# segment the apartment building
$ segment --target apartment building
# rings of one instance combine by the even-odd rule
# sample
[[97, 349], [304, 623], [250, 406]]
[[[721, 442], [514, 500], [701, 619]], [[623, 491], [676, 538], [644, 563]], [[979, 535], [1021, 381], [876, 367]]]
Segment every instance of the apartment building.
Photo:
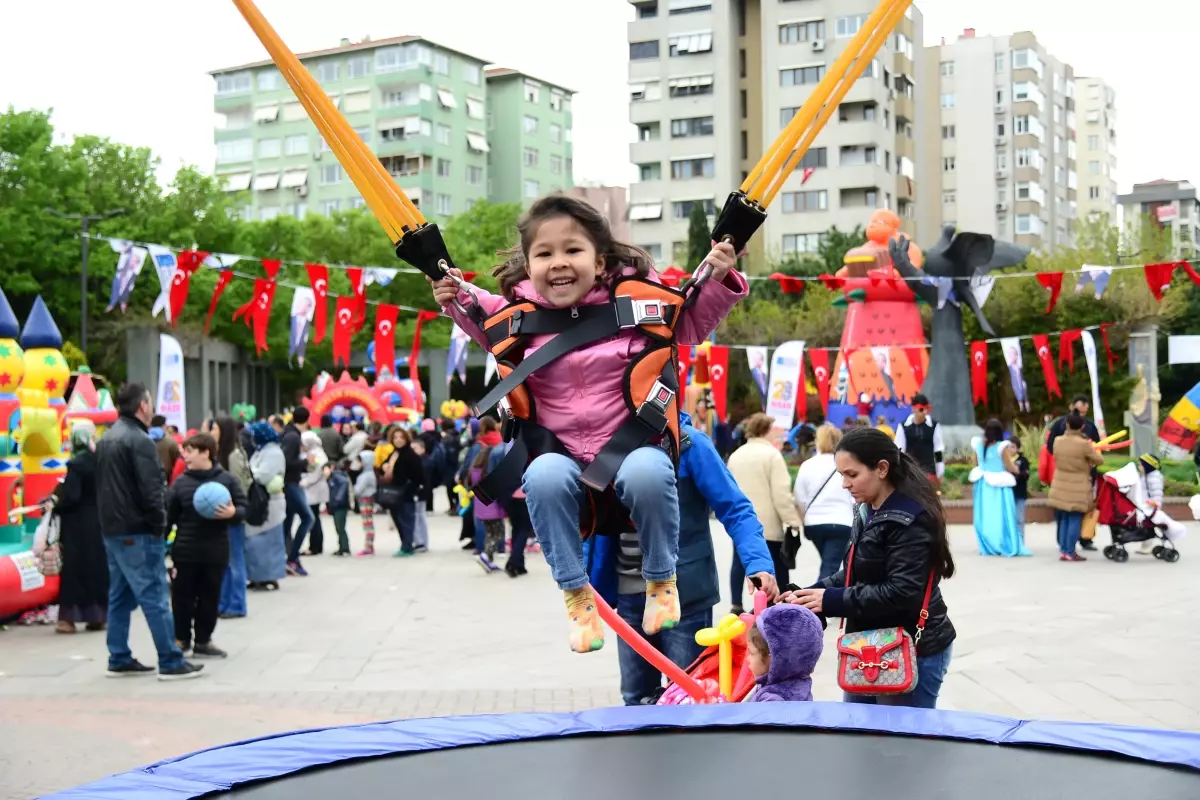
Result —
[[488, 88], [489, 178], [488, 198], [493, 202], [522, 202], [527, 205], [539, 196], [571, 188], [573, 168], [571, 90], [544, 82], [513, 69], [489, 68], [485, 73]]
[[1118, 197], [1124, 223], [1135, 229], [1142, 224], [1151, 224], [1171, 229], [1176, 258], [1195, 257], [1200, 251], [1200, 203], [1195, 186], [1188, 181], [1161, 179], [1134, 185], [1132, 192]]
[[1116, 177], [1117, 157], [1115, 91], [1100, 78], [1080, 77], [1076, 79], [1079, 166], [1078, 173], [1078, 197], [1079, 219], [1107, 214], [1114, 225], [1117, 221], [1118, 197]]
[[577, 185], [566, 192], [571, 196], [589, 203], [607, 219], [613, 236], [617, 241], [630, 242], [630, 233], [628, 203], [628, 189], [623, 186], [611, 186], [591, 183]]
[[923, 88], [930, 112], [922, 121], [921, 137], [930, 156], [921, 163], [921, 177], [926, 190], [919, 201], [918, 229], [920, 242], [935, 240], [942, 223], [955, 223], [960, 229], [985, 233], [1038, 250], [1071, 243], [1078, 214], [1077, 84], [1072, 67], [1049, 54], [1031, 31], [1004, 36], [976, 36], [974, 29], [967, 29], [956, 41], [926, 48]]
[[[501, 170], [497, 176], [489, 173], [489, 115], [495, 125], [506, 126], [508, 120], [531, 116], [539, 119], [537, 131], [505, 138], [504, 158], [519, 164], [522, 150], [536, 150], [536, 165], [549, 176], [559, 167], [564, 187], [570, 185], [570, 92], [507, 70], [497, 70], [495, 98], [485, 75], [486, 61], [417, 36], [403, 36], [380, 40], [342, 41], [338, 47], [299, 55], [302, 62], [326, 91], [350, 123], [426, 217], [440, 220], [463, 212], [480, 199], [522, 197], [524, 180], [543, 181], [540, 173], [527, 178], [525, 170]], [[364, 205], [363, 200], [271, 61], [263, 61], [215, 71], [216, 172], [230, 192], [247, 192], [246, 216], [266, 220], [283, 213], [301, 218], [308, 212], [327, 214]]]
[[[667, 265], [685, 259], [689, 215], [698, 203], [711, 217], [788, 123], [875, 7], [873, 0], [631, 0], [637, 16], [629, 25], [630, 119], [638, 131], [630, 152], [637, 176], [630, 190], [630, 219], [632, 240]], [[914, 88], [923, 51], [914, 44], [922, 39], [921, 13], [912, 8], [784, 184], [751, 251], [751, 269], [763, 269], [781, 257], [816, 252], [825, 233], [833, 226], [846, 230], [865, 224], [874, 208], [890, 207], [906, 219], [914, 218], [919, 144], [914, 132], [922, 100]]]

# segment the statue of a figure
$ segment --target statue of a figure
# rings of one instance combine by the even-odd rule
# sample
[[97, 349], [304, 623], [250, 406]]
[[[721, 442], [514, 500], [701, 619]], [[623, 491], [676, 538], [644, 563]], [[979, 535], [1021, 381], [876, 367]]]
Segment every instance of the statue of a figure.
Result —
[[[924, 269], [913, 266], [908, 256], [908, 239], [902, 236], [891, 242], [890, 253], [894, 267], [903, 277], [923, 279], [909, 283], [912, 291], [933, 307], [930, 365], [924, 384], [924, 393], [928, 396], [940, 422], [945, 425], [975, 425], [975, 417], [970, 384], [970, 369], [962, 323], [962, 304], [966, 305], [976, 316], [982, 329], [991, 336], [996, 334], [983, 313], [973, 283], [991, 271], [1020, 264], [1028, 256], [1028, 250], [1009, 243], [997, 242], [989, 235], [974, 233], [957, 233], [954, 225], [946, 225], [937, 244], [924, 251]], [[952, 291], [939, 303], [939, 282], [950, 279]]]
[[1136, 367], [1137, 381], [1131, 393], [1129, 405], [1129, 423], [1135, 457], [1144, 454], [1154, 455], [1157, 449], [1156, 444], [1157, 434], [1155, 429], [1158, 417], [1158, 405], [1161, 397], [1156, 380], [1146, 380], [1144, 364], [1138, 363]]

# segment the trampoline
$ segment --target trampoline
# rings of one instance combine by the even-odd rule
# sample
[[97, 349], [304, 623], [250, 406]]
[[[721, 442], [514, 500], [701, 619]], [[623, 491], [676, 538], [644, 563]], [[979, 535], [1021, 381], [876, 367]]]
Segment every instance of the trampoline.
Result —
[[800, 794], [852, 800], [954, 798], [993, 800], [1058, 798], [1188, 800], [1200, 797], [1200, 734], [1085, 723], [1041, 722], [965, 713], [829, 703], [768, 703], [703, 706], [611, 708], [572, 714], [520, 714], [419, 719], [288, 733], [219, 747], [162, 762], [51, 796], [63, 799], [177, 800], [213, 797], [253, 800], [413, 797], [581, 800], [675, 796], [696, 800], [729, 800], [746, 795], [784, 797]]

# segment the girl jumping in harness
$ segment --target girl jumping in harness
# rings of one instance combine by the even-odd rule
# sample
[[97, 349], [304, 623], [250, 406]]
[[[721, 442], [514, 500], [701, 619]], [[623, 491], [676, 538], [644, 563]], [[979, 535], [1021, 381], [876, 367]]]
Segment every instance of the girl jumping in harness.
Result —
[[[515, 337], [525, 325], [523, 360], [541, 363], [523, 382], [539, 430], [549, 430], [564, 452], [540, 452], [525, 469], [522, 482], [532, 523], [553, 578], [564, 593], [570, 621], [570, 645], [577, 653], [599, 650], [605, 641], [584, 562], [580, 532], [581, 507], [598, 483], [588, 475], [603, 475], [638, 531], [647, 598], [642, 627], [648, 635], [676, 626], [681, 616], [675, 573], [679, 535], [678, 501], [672, 455], [658, 441], [678, 436], [677, 375], [672, 361], [661, 368], [662, 382], [655, 382], [659, 361], [654, 361], [651, 396], [632, 397], [631, 378], [645, 350], [663, 345], [644, 330], [666, 330], [667, 340], [686, 346], [703, 342], [748, 289], [745, 279], [734, 269], [737, 257], [731, 244], [716, 244], [708, 257], [709, 279], [690, 307], [662, 308], [673, 300], [652, 269], [652, 259], [640, 249], [614, 241], [605, 218], [584, 202], [558, 195], [536, 201], [518, 226], [520, 243], [495, 271], [503, 298], [460, 283], [461, 273], [433, 283], [434, 299], [479, 343], [494, 354], [505, 345], [497, 342], [495, 320], [525, 301], [523, 316], [504, 319], [505, 336]], [[665, 417], [674, 416], [674, 428], [643, 439], [629, 423], [657, 398]], [[602, 333], [610, 308], [626, 308], [622, 325], [592, 340], [580, 335], [584, 326]], [[543, 347], [563, 350], [555, 359], [542, 364], [534, 355]], [[610, 442], [643, 442], [614, 458]], [[636, 295], [622, 306], [613, 299], [623, 291]], [[564, 335], [585, 343], [566, 350]], [[513, 373], [499, 355], [502, 379]], [[547, 333], [553, 319], [563, 325], [558, 333]]]

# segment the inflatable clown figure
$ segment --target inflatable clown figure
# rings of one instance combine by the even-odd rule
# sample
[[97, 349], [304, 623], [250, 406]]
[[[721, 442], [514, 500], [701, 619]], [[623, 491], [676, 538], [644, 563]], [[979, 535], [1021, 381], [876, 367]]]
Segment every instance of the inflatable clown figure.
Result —
[[61, 350], [63, 338], [40, 295], [36, 300], [21, 334], [20, 343], [24, 351], [24, 377], [17, 393], [20, 400], [20, 427], [18, 433], [22, 462], [24, 501], [31, 505], [50, 495], [65, 474], [67, 461], [62, 433], [63, 418], [66, 408], [63, 398], [70, 376], [69, 369]]
[[21, 465], [15, 435], [19, 420], [19, 400], [16, 392], [25, 374], [24, 355], [17, 339], [20, 334], [19, 323], [2, 290], [0, 290], [0, 516], [0, 545], [20, 543], [24, 534], [20, 518], [10, 518], [9, 512], [22, 506], [21, 479]]

